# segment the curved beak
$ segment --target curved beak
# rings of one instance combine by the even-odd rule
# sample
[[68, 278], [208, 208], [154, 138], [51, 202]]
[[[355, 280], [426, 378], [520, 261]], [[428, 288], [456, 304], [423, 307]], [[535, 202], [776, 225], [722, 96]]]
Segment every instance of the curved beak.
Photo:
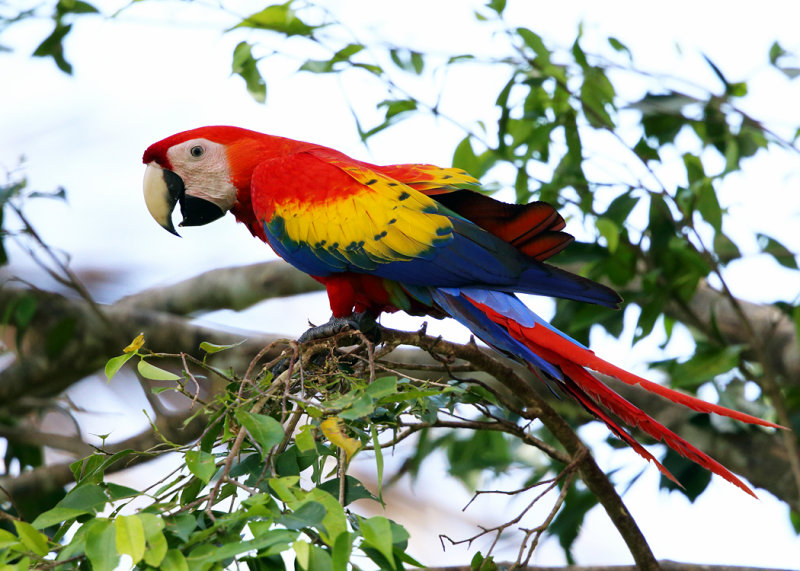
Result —
[[154, 163], [148, 163], [143, 182], [145, 203], [151, 215], [159, 225], [174, 235], [179, 236], [172, 223], [171, 216], [175, 206], [185, 192], [185, 188], [182, 179], [173, 172], [162, 168]]
[[150, 213], [159, 225], [174, 235], [179, 236], [172, 222], [172, 214], [177, 203], [180, 203], [183, 218], [179, 226], [197, 226], [206, 224], [223, 216], [225, 211], [215, 204], [207, 200], [186, 194], [185, 185], [181, 177], [171, 170], [165, 169], [152, 162], [147, 165], [143, 183], [145, 203]]

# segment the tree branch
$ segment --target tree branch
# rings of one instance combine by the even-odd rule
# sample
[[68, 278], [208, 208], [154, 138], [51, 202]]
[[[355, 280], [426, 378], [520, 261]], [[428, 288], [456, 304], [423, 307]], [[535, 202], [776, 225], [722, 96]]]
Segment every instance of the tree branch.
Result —
[[[606, 475], [598, 466], [575, 432], [555, 410], [531, 388], [530, 383], [500, 361], [488, 355], [475, 344], [460, 345], [427, 336], [422, 332], [410, 333], [384, 329], [383, 335], [386, 342], [408, 344], [423, 348], [432, 354], [450, 355], [467, 360], [499, 380], [509, 389], [516, 399], [509, 399], [502, 393], [496, 393], [505, 406], [526, 418], [540, 420], [578, 464], [578, 470], [586, 486], [598, 499], [628, 547], [639, 569], [648, 570], [660, 569], [658, 564], [638, 526]], [[524, 409], [518, 410], [517, 398], [522, 402]]]

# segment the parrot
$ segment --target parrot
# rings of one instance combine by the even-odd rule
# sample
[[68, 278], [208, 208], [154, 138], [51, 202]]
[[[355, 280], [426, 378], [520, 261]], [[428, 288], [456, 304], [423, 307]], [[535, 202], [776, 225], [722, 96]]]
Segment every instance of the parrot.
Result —
[[530, 370], [574, 399], [642, 457], [653, 462], [664, 475], [680, 485], [670, 472], [623, 427], [637, 428], [755, 497], [753, 491], [725, 467], [622, 397], [592, 373], [599, 373], [639, 387], [698, 412], [713, 413], [751, 424], [780, 429], [780, 425], [684, 394], [631, 373], [608, 362], [534, 313], [516, 294], [533, 294], [617, 308], [622, 299], [613, 289], [555, 266], [545, 261], [573, 242], [562, 216], [549, 204], [538, 200], [527, 204], [507, 204], [481, 193], [479, 181], [461, 169], [422, 164], [375, 165], [352, 158], [329, 147], [232, 126], [206, 126], [174, 134], [149, 146], [144, 153], [144, 200], [149, 213], [161, 227], [178, 236], [171, 218], [177, 205], [181, 206], [181, 227], [206, 225], [229, 212], [257, 238], [267, 243], [279, 257], [325, 285], [335, 326], [358, 327], [385, 312], [405, 311], [410, 314], [454, 318], [493, 349], [526, 365]]

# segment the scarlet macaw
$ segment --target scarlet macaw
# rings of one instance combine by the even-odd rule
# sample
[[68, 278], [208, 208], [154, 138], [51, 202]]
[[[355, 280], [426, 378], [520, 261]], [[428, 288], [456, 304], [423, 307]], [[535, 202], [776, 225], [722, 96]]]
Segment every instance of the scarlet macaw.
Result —
[[144, 195], [149, 212], [162, 227], [177, 235], [170, 217], [179, 202], [185, 226], [204, 225], [230, 212], [256, 236], [270, 245], [280, 257], [325, 284], [334, 318], [343, 319], [359, 313], [375, 316], [400, 309], [410, 313], [454, 317], [496, 350], [520, 360], [560, 386], [643, 457], [654, 462], [665, 475], [675, 480], [667, 470], [609, 415], [609, 410], [626, 424], [640, 429], [754, 496], [753, 492], [727, 469], [614, 392], [588, 371], [595, 371], [641, 387], [696, 411], [727, 416], [745, 422], [770, 427], [779, 425], [671, 390], [610, 364], [536, 315], [515, 296], [515, 292], [538, 294], [616, 307], [621, 300], [612, 289], [542, 262], [571, 243], [572, 237], [562, 231], [566, 223], [551, 205], [541, 202], [520, 205], [503, 203], [477, 193], [478, 181], [462, 170], [423, 164], [378, 166], [353, 159], [330, 148], [234, 127], [214, 126], [182, 132], [155, 143], [145, 151]]

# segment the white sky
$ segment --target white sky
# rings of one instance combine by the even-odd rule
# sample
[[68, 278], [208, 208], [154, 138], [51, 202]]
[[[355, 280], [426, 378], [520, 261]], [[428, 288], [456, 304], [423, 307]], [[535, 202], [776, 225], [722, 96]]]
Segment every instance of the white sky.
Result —
[[[267, 36], [220, 32], [234, 21], [220, 22], [217, 11], [180, 3], [143, 3], [127, 10], [118, 19], [82, 18], [66, 43], [66, 54], [75, 66], [74, 78], [62, 75], [50, 60], [27, 57], [50, 29], [47, 20], [19, 24], [0, 37], [0, 43], [16, 48], [15, 54], [0, 54], [0, 167], [13, 169], [20, 154], [27, 155], [26, 172], [34, 189], [48, 190], [62, 184], [68, 190], [68, 204], [32, 204], [28, 211], [45, 239], [70, 253], [77, 268], [112, 268], [125, 274], [122, 282], [98, 295], [109, 301], [151, 285], [176, 281], [208, 269], [268, 259], [273, 255], [231, 219], [183, 232], [183, 240], [170, 236], [150, 220], [141, 199], [141, 152], [153, 142], [175, 132], [206, 124], [232, 124], [329, 145], [360, 158], [380, 163], [421, 162], [448, 164], [462, 133], [447, 122], [421, 118], [384, 132], [366, 150], [359, 142], [346, 102], [377, 122], [381, 115], [371, 109], [380, 98], [375, 83], [364, 77], [328, 78], [292, 73], [298, 63], [275, 58], [261, 64], [269, 88], [266, 106], [252, 102], [239, 78], [229, 77], [232, 48], [242, 39], [272, 41]], [[584, 48], [591, 53], [608, 34], [629, 45], [639, 67], [686, 77], [705, 86], [718, 87], [699, 53], [707, 54], [732, 81], [751, 79], [751, 92], [743, 104], [750, 113], [782, 132], [800, 124], [800, 81], [791, 83], [767, 65], [767, 49], [776, 38], [789, 51], [800, 52], [800, 5], [792, 1], [751, 4], [682, 1], [663, 3], [569, 1], [557, 3], [509, 1], [508, 20], [535, 30], [552, 45], [568, 46], [574, 38], [578, 21], [584, 21]], [[699, 562], [798, 567], [800, 543], [789, 527], [786, 508], [763, 491], [759, 502], [718, 480], [693, 506], [677, 494], [656, 493], [657, 470], [651, 466], [625, 499], [659, 558]], [[750, 256], [727, 273], [736, 294], [753, 301], [793, 300], [800, 290], [799, 276], [778, 268], [770, 259], [758, 255], [751, 233], [762, 230], [779, 238], [794, 251], [800, 251], [798, 180], [798, 156], [774, 150], [747, 163], [746, 172], [727, 182], [719, 195], [731, 214], [727, 229]], [[454, 0], [396, 2], [333, 0], [327, 3], [363, 42], [375, 37], [424, 50], [491, 53], [499, 41], [476, 27], [467, 2]], [[310, 319], [320, 323], [329, 317], [324, 297], [315, 294], [287, 302], [271, 302], [243, 314], [220, 312], [212, 317], [218, 322], [250, 329], [273, 330], [277, 318], [282, 332], [299, 334]], [[451, 90], [445, 103], [450, 113], [466, 121], [494, 116], [493, 101], [505, 76], [498, 70], [464, 67], [442, 79]], [[575, 552], [581, 564], [628, 562], [627, 552], [602, 512], [594, 510], [587, 521]], [[657, 339], [629, 349], [630, 334], [621, 342], [605, 339], [597, 351], [623, 366], [643, 370], [641, 363], [653, 354]], [[619, 467], [634, 475], [643, 465], [634, 453], [612, 455], [601, 445], [597, 459], [608, 469]], [[563, 564], [559, 548], [550, 540], [537, 553], [537, 564]], [[434, 555], [425, 555], [425, 563], [454, 562], [456, 550], [441, 555], [433, 533]], [[259, 9], [258, 2], [240, 1], [236, 12], [246, 14]], [[591, 428], [583, 436], [601, 442], [606, 431]], [[98, 2], [107, 15], [121, 4]], [[419, 81], [411, 87], [423, 94], [427, 86]], [[13, 260], [22, 271], [26, 265], [19, 255]]]

